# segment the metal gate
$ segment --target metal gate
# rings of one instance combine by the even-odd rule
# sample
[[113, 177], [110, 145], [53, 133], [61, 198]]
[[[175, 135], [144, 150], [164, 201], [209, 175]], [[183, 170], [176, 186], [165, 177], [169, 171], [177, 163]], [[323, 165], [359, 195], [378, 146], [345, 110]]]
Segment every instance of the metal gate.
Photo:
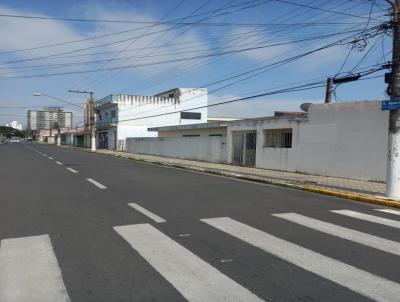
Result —
[[236, 165], [249, 166], [255, 166], [256, 159], [256, 155], [257, 135], [256, 131], [234, 131], [233, 134], [233, 138], [232, 145], [233, 149], [232, 156], [232, 163]]
[[99, 132], [99, 136], [98, 134], [99, 139], [98, 148], [101, 149], [108, 149], [108, 132]]

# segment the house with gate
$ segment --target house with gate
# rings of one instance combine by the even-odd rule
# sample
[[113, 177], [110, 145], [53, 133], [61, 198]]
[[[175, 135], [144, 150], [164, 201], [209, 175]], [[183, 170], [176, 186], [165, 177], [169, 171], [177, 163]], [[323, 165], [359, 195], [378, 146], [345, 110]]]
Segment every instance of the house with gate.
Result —
[[293, 172], [297, 172], [356, 179], [384, 181], [386, 176], [386, 166], [388, 135], [388, 111], [381, 111], [381, 101], [359, 101], [323, 104], [307, 104], [305, 112], [277, 112], [274, 116], [223, 122], [194, 124], [182, 126], [155, 127], [147, 129], [159, 134], [155, 138], [127, 138], [127, 152], [148, 154], [229, 164]]

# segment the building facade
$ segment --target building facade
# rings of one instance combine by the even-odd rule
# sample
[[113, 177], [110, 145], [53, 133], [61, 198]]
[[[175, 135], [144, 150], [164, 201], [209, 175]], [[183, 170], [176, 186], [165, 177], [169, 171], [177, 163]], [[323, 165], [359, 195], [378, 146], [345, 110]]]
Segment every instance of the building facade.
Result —
[[260, 168], [363, 180], [385, 181], [388, 146], [388, 111], [381, 111], [381, 101], [359, 101], [324, 104], [310, 104], [306, 112], [300, 113], [294, 112], [265, 117], [221, 123], [199, 124], [186, 126], [168, 127], [160, 127], [152, 130], [158, 131], [159, 137], [150, 139], [142, 138], [128, 138], [126, 151], [130, 152], [215, 162], [225, 162], [230, 164]]
[[97, 148], [120, 149], [124, 149], [126, 138], [131, 137], [153, 137], [158, 136], [156, 132], [147, 130], [148, 128], [160, 126], [181, 125], [207, 122], [207, 106], [208, 100], [207, 93], [207, 89], [189, 88], [177, 88], [152, 96], [128, 95], [111, 95], [97, 101], [94, 106], [97, 113], [96, 128], [96, 134]]
[[60, 128], [72, 128], [72, 116], [73, 118], [72, 112], [66, 112], [61, 110], [57, 107], [48, 107], [41, 110], [28, 110], [27, 115], [27, 130], [42, 130]]

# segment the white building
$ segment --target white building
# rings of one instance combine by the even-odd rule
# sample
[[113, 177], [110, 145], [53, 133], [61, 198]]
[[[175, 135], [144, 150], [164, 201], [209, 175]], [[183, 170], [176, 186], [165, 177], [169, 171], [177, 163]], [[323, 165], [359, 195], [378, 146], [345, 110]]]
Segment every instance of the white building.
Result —
[[28, 110], [27, 115], [27, 128], [30, 130], [41, 130], [59, 128], [72, 128], [72, 112], [66, 112], [57, 108], [59, 107], [48, 107], [41, 110]]
[[387, 148], [388, 142], [388, 111], [381, 111], [381, 101], [361, 101], [324, 104], [311, 104], [305, 114], [292, 113], [267, 117], [234, 121], [171, 127], [161, 127], [150, 129], [158, 132], [160, 137], [149, 139], [128, 139], [126, 148], [128, 152], [157, 155], [214, 162], [224, 162], [232, 164], [284, 171], [297, 172], [354, 179], [385, 181], [386, 175]]
[[208, 102], [207, 89], [203, 88], [177, 88], [151, 96], [129, 95], [111, 95], [97, 101], [94, 107], [97, 113], [96, 128], [97, 148], [122, 149], [127, 137], [152, 137], [157, 136], [156, 132], [148, 131], [148, 128], [155, 127], [173, 125], [181, 125], [207, 122], [207, 107]]
[[5, 124], [5, 126], [13, 128], [18, 130], [22, 130], [23, 126], [22, 128], [22, 124], [17, 121], [13, 121], [10, 123]]

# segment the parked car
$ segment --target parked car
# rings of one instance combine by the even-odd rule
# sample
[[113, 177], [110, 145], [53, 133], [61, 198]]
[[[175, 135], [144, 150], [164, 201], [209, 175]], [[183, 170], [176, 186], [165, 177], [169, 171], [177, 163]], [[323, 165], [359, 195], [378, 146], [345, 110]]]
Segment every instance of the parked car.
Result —
[[12, 143], [20, 143], [20, 138], [14, 137], [12, 137], [9, 142]]

